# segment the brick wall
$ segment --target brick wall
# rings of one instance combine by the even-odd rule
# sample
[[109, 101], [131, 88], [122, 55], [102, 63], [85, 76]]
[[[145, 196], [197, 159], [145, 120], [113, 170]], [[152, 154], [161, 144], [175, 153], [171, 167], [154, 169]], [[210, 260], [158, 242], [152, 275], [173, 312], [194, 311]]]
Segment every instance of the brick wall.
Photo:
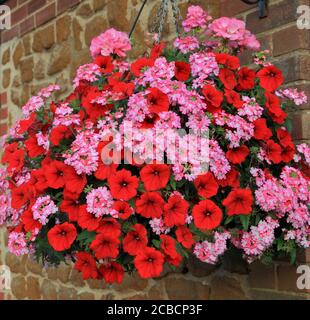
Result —
[[[62, 86], [61, 96], [69, 92], [71, 81], [77, 66], [90, 61], [88, 49], [91, 38], [110, 26], [128, 32], [142, 0], [10, 0], [6, 2], [13, 10], [13, 29], [1, 33], [0, 58], [0, 136], [4, 134], [10, 126], [20, 114], [20, 107], [40, 88], [51, 82], [56, 82]], [[8, 264], [12, 273], [12, 290], [0, 298], [11, 299], [194, 299], [310, 299], [310, 292], [298, 290], [296, 286], [296, 266], [292, 266], [286, 261], [280, 261], [272, 266], [265, 266], [256, 262], [248, 268], [237, 255], [230, 254], [225, 256], [224, 263], [220, 268], [211, 267], [194, 259], [189, 260], [185, 269], [173, 272], [167, 268], [160, 279], [143, 280], [127, 276], [122, 286], [106, 286], [100, 281], [83, 281], [78, 273], [69, 266], [62, 265], [59, 269], [46, 269], [26, 257], [17, 258], [5, 251], [6, 233], [0, 230], [0, 264]], [[189, 3], [204, 5], [213, 16], [224, 15], [236, 15], [246, 20], [250, 29], [258, 34], [265, 47], [271, 49], [275, 62], [284, 68], [288, 84], [296, 84], [309, 92], [309, 32], [300, 32], [295, 28], [296, 14], [296, 6], [300, 3], [309, 3], [309, 1], [281, 0], [271, 0], [270, 17], [259, 21], [256, 6], [245, 5], [239, 0], [179, 0], [183, 14]], [[158, 4], [158, 0], [149, 0], [134, 35], [136, 44], [133, 56], [141, 54], [145, 49], [145, 31], [151, 26]], [[295, 138], [309, 140], [309, 130], [305, 122], [308, 115], [309, 106], [296, 114]], [[299, 253], [299, 263], [310, 263], [310, 251]], [[173, 26], [169, 25], [165, 29], [166, 37], [174, 31]]]

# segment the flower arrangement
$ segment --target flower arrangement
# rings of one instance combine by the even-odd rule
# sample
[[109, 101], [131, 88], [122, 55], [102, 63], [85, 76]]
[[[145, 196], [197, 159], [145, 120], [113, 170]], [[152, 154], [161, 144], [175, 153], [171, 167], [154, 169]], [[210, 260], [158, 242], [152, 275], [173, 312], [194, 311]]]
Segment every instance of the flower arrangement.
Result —
[[[293, 262], [298, 247], [308, 248], [310, 244], [310, 185], [309, 178], [310, 148], [304, 143], [295, 146], [289, 133], [288, 108], [307, 102], [307, 96], [294, 89], [279, 89], [284, 80], [281, 71], [266, 60], [266, 52], [258, 52], [260, 46], [254, 35], [246, 30], [244, 22], [231, 18], [213, 19], [199, 6], [191, 6], [183, 23], [185, 34], [176, 39], [170, 47], [163, 43], [155, 44], [150, 53], [131, 62], [126, 61], [126, 52], [132, 48], [126, 33], [110, 29], [93, 40], [90, 49], [94, 62], [79, 67], [73, 83], [73, 92], [61, 101], [52, 100], [53, 93], [61, 88], [56, 85], [48, 86], [30, 99], [22, 109], [24, 116], [11, 129], [5, 139], [2, 163], [6, 167], [0, 171], [0, 224], [6, 224], [9, 231], [8, 242], [9, 250], [16, 255], [30, 254], [48, 265], [56, 265], [63, 261], [72, 260], [85, 279], [103, 279], [108, 283], [120, 283], [125, 272], [137, 271], [141, 278], [158, 277], [161, 273], [165, 262], [177, 268], [191, 252], [200, 260], [210, 264], [219, 263], [224, 252], [233, 247], [240, 249], [248, 263], [258, 259], [269, 260], [281, 253], [290, 254]], [[256, 51], [252, 67], [240, 66], [238, 54], [247, 48]]]

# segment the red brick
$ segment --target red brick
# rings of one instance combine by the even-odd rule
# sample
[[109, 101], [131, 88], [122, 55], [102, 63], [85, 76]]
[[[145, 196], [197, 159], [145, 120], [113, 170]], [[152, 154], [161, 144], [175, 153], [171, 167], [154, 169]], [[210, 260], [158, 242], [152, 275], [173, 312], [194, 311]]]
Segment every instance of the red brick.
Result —
[[273, 52], [274, 56], [277, 56], [294, 51], [298, 49], [310, 49], [310, 32], [307, 30], [299, 30], [295, 25], [290, 27], [286, 28], [272, 34], [273, 42]]
[[47, 22], [52, 19], [56, 16], [56, 7], [55, 3], [52, 3], [52, 4], [36, 13], [36, 25], [37, 27]]
[[300, 249], [298, 252], [297, 258], [298, 262], [303, 263], [308, 262], [306, 263], [310, 263], [310, 248], [306, 249]]
[[296, 55], [287, 58], [283, 58], [274, 62], [277, 67], [282, 70], [284, 78], [286, 83], [301, 80], [310, 80], [310, 56], [306, 54], [300, 54], [296, 53]]
[[57, 0], [57, 14], [59, 14], [70, 8], [75, 5], [81, 2], [79, 1], [81, 0]]
[[263, 19], [259, 19], [257, 11], [248, 14], [246, 19], [247, 27], [253, 32], [257, 34], [258, 33], [264, 32], [283, 25], [296, 21], [298, 16], [297, 12], [297, 8], [304, 0], [292, 0], [288, 1], [286, 0], [275, 4], [270, 4], [269, 7], [268, 17]]
[[274, 265], [265, 265], [260, 262], [255, 262], [250, 265], [250, 272], [248, 278], [250, 287], [253, 288], [275, 289], [275, 269]]
[[46, 0], [32, 0], [27, 4], [28, 8], [28, 14], [30, 14], [38, 10], [43, 7], [46, 3]]
[[296, 113], [292, 116], [293, 121], [293, 129], [292, 134], [294, 139], [297, 140], [310, 140], [310, 129], [309, 125], [310, 121], [310, 112], [304, 111]]
[[0, 120], [5, 119], [8, 117], [8, 109], [7, 107], [5, 108], [0, 108]]
[[7, 133], [8, 128], [7, 124], [0, 124], [0, 136], [2, 136]]
[[297, 279], [301, 275], [297, 274], [297, 267], [299, 266], [287, 264], [282, 264], [284, 265], [279, 265], [277, 269], [278, 279], [278, 288], [280, 291], [295, 292], [304, 293], [302, 292], [307, 292], [307, 290], [301, 290], [297, 288]]
[[35, 20], [33, 15], [31, 16], [19, 24], [20, 32], [20, 34], [21, 36], [34, 29], [35, 25]]
[[245, 2], [239, 1], [225, 0], [221, 0], [220, 7], [221, 16], [226, 16], [230, 17], [244, 12], [257, 6], [258, 5], [250, 5], [243, 3]]
[[26, 18], [28, 14], [28, 10], [27, 5], [25, 5], [12, 12], [11, 17], [11, 21], [12, 25], [14, 25]]
[[12, 29], [2, 31], [1, 34], [1, 39], [0, 44], [8, 41], [19, 35], [19, 26], [17, 25], [11, 28]]
[[15, 8], [17, 5], [17, 0], [10, 0], [6, 1], [5, 5], [9, 6], [11, 10]]
[[8, 93], [4, 92], [0, 94], [0, 105], [3, 105], [7, 103], [7, 94]]

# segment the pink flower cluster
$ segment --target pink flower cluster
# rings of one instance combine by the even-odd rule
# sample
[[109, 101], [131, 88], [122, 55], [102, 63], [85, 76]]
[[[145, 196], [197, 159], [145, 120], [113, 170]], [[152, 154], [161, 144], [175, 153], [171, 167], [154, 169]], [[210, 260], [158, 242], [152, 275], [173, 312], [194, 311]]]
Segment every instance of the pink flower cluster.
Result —
[[217, 263], [220, 256], [223, 255], [227, 248], [227, 240], [231, 237], [230, 233], [225, 231], [226, 232], [219, 233], [221, 232], [214, 232], [214, 242], [204, 241], [200, 243], [199, 242], [195, 244], [194, 250], [193, 252], [198, 259], [204, 262], [211, 264], [215, 264]]
[[291, 88], [286, 88], [288, 89], [281, 89], [276, 92], [276, 95], [282, 98], [286, 98], [292, 101], [298, 106], [307, 103], [308, 99], [306, 95], [303, 91], [299, 92], [295, 87], [295, 89]]
[[169, 228], [165, 226], [162, 218], [152, 218], [149, 223], [152, 229], [152, 232], [158, 235], [162, 234], [166, 234], [170, 232], [170, 228]]
[[197, 52], [199, 53], [195, 53], [190, 56], [189, 61], [191, 65], [191, 69], [192, 75], [197, 78], [194, 81], [193, 87], [196, 88], [202, 87], [205, 83], [205, 80], [211, 75], [215, 75], [216, 77], [219, 73], [219, 67], [216, 61], [215, 57], [213, 53], [201, 52]]
[[123, 32], [118, 31], [113, 28], [111, 28], [92, 40], [90, 48], [91, 53], [93, 57], [95, 57], [101, 54], [103, 56], [108, 56], [114, 54], [120, 57], [125, 57], [127, 51], [131, 50], [131, 44], [127, 34]]
[[239, 109], [238, 110], [238, 115], [243, 116], [245, 116], [248, 120], [249, 122], [253, 122], [261, 117], [264, 109], [256, 102], [255, 98], [250, 98], [246, 96], [243, 96], [242, 98], [244, 102], [243, 106]]
[[24, 255], [29, 253], [29, 249], [27, 245], [27, 242], [25, 238], [25, 234], [20, 232], [12, 232], [9, 234], [8, 243], [8, 248], [11, 253], [17, 256], [19, 256]]
[[91, 63], [89, 64], [85, 64], [79, 67], [77, 71], [76, 76], [73, 81], [73, 87], [76, 88], [82, 83], [85, 81], [89, 82], [93, 82], [96, 81], [101, 74], [101, 72], [100, 68], [97, 64]]
[[35, 203], [32, 207], [33, 218], [38, 221], [43, 225], [45, 225], [48, 223], [49, 217], [58, 211], [58, 208], [50, 197], [49, 195], [37, 198], [36, 202]]
[[182, 23], [183, 29], [187, 32], [189, 32], [193, 29], [197, 28], [206, 29], [206, 28], [208, 21], [212, 20], [212, 17], [208, 15], [208, 13], [198, 6], [189, 6], [186, 18]]
[[255, 36], [246, 30], [244, 21], [239, 20], [234, 18], [221, 17], [221, 18], [214, 20], [209, 26], [209, 30], [217, 37], [223, 38], [229, 41], [231, 46], [243, 46], [249, 49], [253, 50], [257, 50], [261, 47]]
[[88, 212], [93, 214], [98, 218], [103, 216], [104, 215], [110, 215], [116, 218], [117, 214], [118, 213], [113, 210], [112, 211], [113, 203], [114, 203], [113, 198], [110, 192], [107, 188], [108, 187], [100, 187], [96, 189], [94, 189], [86, 195], [87, 206], [87, 210]]
[[99, 155], [97, 151], [97, 147], [99, 142], [100, 136], [92, 130], [83, 131], [78, 134], [73, 142], [71, 146], [70, 152], [67, 152], [63, 155], [66, 160], [65, 161], [66, 164], [71, 166], [75, 169], [78, 174], [84, 173], [89, 174], [93, 173], [97, 169], [98, 165]]
[[271, 218], [272, 217], [267, 217], [266, 219], [259, 222], [257, 226], [251, 226], [250, 231], [248, 232], [243, 232], [239, 243], [237, 246], [242, 249], [243, 249], [246, 255], [249, 262], [259, 258], [273, 243], [275, 239], [274, 231], [279, 225], [278, 221]]
[[191, 36], [187, 36], [183, 38], [177, 38], [174, 42], [174, 47], [179, 50], [183, 53], [185, 54], [195, 50], [199, 48], [199, 42], [196, 37]]

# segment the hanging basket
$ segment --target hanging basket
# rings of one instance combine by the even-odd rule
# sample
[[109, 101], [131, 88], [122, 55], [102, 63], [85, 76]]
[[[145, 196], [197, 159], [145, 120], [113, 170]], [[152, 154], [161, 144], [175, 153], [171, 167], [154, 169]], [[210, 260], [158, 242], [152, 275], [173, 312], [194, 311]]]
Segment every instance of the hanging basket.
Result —
[[[248, 263], [260, 258], [269, 262], [280, 252], [290, 255], [293, 262], [297, 247], [309, 247], [309, 216], [310, 185], [307, 170], [309, 163], [309, 148], [305, 143], [295, 146], [288, 130], [288, 110], [307, 101], [306, 95], [291, 89], [280, 90], [284, 79], [281, 71], [266, 60], [266, 52], [259, 52], [259, 44], [254, 35], [245, 29], [245, 22], [232, 18], [213, 19], [199, 6], [191, 6], [183, 23], [184, 33], [171, 44], [156, 43], [150, 53], [130, 63], [126, 62], [126, 53], [132, 48], [127, 34], [110, 29], [93, 40], [90, 49], [94, 61], [78, 68], [72, 91], [63, 101], [53, 100], [53, 93], [61, 88], [56, 85], [48, 86], [30, 99], [23, 109], [23, 118], [14, 125], [6, 138], [2, 162], [6, 167], [0, 174], [1, 202], [0, 223], [6, 223], [9, 232], [8, 249], [16, 255], [31, 254], [44, 264], [57, 265], [63, 261], [72, 260], [85, 279], [91, 278], [120, 283], [125, 272], [137, 271], [141, 278], [159, 277], [166, 262], [173, 268], [180, 268], [191, 255], [202, 263], [217, 265], [231, 248], [238, 248]], [[248, 49], [254, 51], [252, 68], [240, 66], [239, 53]]]

